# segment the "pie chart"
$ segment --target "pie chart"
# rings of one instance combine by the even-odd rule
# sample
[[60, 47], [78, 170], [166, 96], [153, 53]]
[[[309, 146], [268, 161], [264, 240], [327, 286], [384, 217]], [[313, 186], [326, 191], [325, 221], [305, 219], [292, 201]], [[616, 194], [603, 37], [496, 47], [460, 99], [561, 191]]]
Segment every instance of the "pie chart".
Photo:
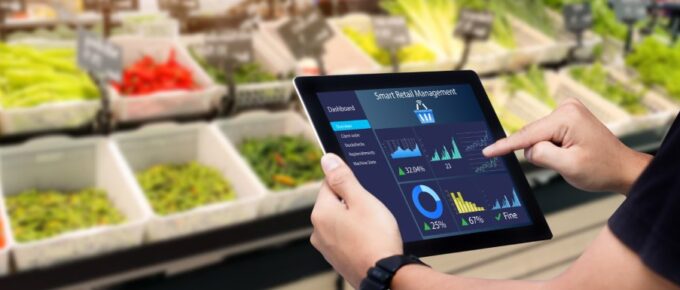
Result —
[[[443, 205], [441, 200], [438, 196], [433, 189], [425, 185], [416, 185], [412, 190], [412, 200], [417, 210], [424, 216], [430, 219], [435, 219], [440, 218], [443, 212]], [[435, 210], [429, 210], [424, 208], [420, 200], [421, 194], [426, 194], [434, 200], [435, 206]]]

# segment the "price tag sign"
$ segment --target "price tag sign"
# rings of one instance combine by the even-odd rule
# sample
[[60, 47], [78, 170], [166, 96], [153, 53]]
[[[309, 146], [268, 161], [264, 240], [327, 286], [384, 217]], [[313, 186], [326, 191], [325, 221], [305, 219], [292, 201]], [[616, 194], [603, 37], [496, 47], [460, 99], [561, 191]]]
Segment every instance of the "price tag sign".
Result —
[[83, 0], [83, 9], [87, 11], [102, 11], [102, 5], [106, 5], [106, 1], [111, 5], [111, 9], [117, 11], [133, 11], [138, 9], [139, 5], [138, 0]]
[[377, 42], [381, 47], [389, 49], [398, 49], [407, 45], [410, 43], [410, 37], [407, 26], [406, 21], [403, 17], [377, 16], [372, 19], [373, 28]]
[[490, 36], [494, 19], [493, 13], [486, 11], [463, 9], [460, 14], [459, 19], [454, 32], [455, 35], [462, 38], [482, 41], [487, 40]]
[[333, 37], [333, 32], [323, 16], [317, 10], [313, 10], [299, 17], [293, 18], [279, 28], [278, 31], [286, 44], [292, 51], [296, 58], [301, 58], [314, 53], [321, 53], [323, 50], [323, 46], [329, 39]]
[[179, 14], [183, 13], [187, 13], [190, 11], [200, 8], [199, 0], [159, 0], [159, 9], [167, 11], [174, 15], [177, 13]]
[[225, 63], [238, 64], [250, 62], [254, 59], [254, 53], [252, 35], [244, 31], [238, 30], [229, 30], [206, 36], [205, 44], [196, 50], [205, 57], [207, 61], [213, 63]]
[[613, 2], [614, 10], [618, 19], [623, 22], [629, 23], [633, 23], [640, 20], [644, 19], [647, 15], [647, 7], [649, 3], [645, 0], [616, 0]]
[[592, 9], [590, 3], [580, 3], [578, 4], [569, 4], [564, 6], [563, 10], [563, 14], [566, 28], [570, 31], [575, 33], [579, 33], [584, 31], [590, 28], [593, 24], [593, 20]]
[[13, 12], [17, 12], [21, 11], [22, 7], [22, 3], [18, 0], [0, 0], [0, 11], [6, 13]]
[[120, 81], [123, 68], [122, 55], [122, 50], [117, 46], [103, 39], [91, 32], [81, 30], [78, 35], [77, 48], [78, 52], [77, 55], [78, 65], [85, 70], [97, 76], [103, 80]]

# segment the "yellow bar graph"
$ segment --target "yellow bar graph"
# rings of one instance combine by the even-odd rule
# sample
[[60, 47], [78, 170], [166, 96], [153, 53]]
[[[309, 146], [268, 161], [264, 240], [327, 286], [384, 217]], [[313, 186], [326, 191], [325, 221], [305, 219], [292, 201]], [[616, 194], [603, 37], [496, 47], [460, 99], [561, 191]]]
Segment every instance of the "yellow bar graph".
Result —
[[461, 193], [459, 192], [456, 193], [452, 192], [450, 194], [457, 209], [460, 214], [484, 211], [484, 207], [480, 207], [476, 205], [477, 204], [467, 201], [465, 201]]

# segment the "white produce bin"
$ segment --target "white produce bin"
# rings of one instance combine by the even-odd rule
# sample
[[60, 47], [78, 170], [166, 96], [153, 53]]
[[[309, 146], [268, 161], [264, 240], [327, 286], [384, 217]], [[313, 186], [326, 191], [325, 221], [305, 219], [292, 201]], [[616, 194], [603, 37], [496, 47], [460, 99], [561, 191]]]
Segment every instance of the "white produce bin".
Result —
[[[233, 109], [238, 110], [248, 108], [253, 108], [262, 107], [270, 105], [279, 105], [288, 103], [291, 99], [293, 95], [293, 83], [288, 79], [254, 83], [236, 84], [236, 96], [234, 100]], [[253, 42], [254, 62], [260, 65], [262, 69], [266, 70], [275, 75], [288, 75], [293, 72], [293, 67], [288, 71], [276, 69], [276, 65], [272, 61], [280, 58], [271, 48], [267, 47], [260, 37], [253, 35]], [[193, 47], [199, 47], [205, 43], [206, 34], [199, 34], [185, 37], [181, 40], [191, 49]], [[223, 96], [228, 93], [228, 89], [225, 85], [219, 84], [224, 91], [223, 95], [217, 96], [215, 103], [220, 105], [223, 100]], [[199, 53], [199, 50], [195, 50], [194, 53]], [[218, 81], [212, 80], [216, 83]]]
[[[234, 151], [238, 152], [238, 147], [245, 139], [284, 135], [295, 136], [300, 135], [317, 145], [317, 141], [313, 128], [295, 112], [279, 112], [275, 113], [264, 111], [255, 111], [242, 114], [230, 120], [216, 122], [215, 124], [225, 136], [224, 143]], [[269, 189], [260, 179], [244, 157], [239, 156], [238, 165], [248, 167], [247, 174], [251, 179], [258, 180], [257, 191], [266, 194], [260, 207], [261, 215], [269, 215], [310, 206], [315, 202], [316, 196], [321, 186], [321, 181], [312, 181], [295, 188], [277, 191]]]
[[11, 233], [10, 238], [13, 247], [12, 251], [18, 271], [44, 267], [70, 260], [97, 255], [140, 245], [143, 240], [143, 226], [149, 216], [149, 212], [142, 206], [142, 197], [134, 189], [133, 182], [126, 170], [122, 157], [115, 151], [111, 143], [103, 138], [70, 139], [61, 137], [52, 137], [33, 141], [23, 145], [3, 148], [0, 153], [2, 193], [5, 197], [31, 189], [53, 189], [63, 191], [71, 191], [94, 187], [106, 190], [110, 202], [127, 218], [122, 224], [102, 226], [68, 232], [49, 238], [28, 242], [18, 242]]
[[551, 96], [558, 102], [570, 97], [577, 98], [602, 122], [615, 134], [619, 136], [623, 135], [629, 132], [632, 118], [626, 111], [593, 92], [570, 77], [565, 71], [560, 73], [550, 72], [545, 72], [546, 83], [548, 84]]
[[521, 69], [533, 64], [541, 63], [550, 58], [549, 56], [556, 43], [545, 34], [519, 19], [509, 14], [504, 17], [507, 17], [514, 33], [514, 37], [518, 47], [509, 51], [508, 65], [507, 69], [513, 71]]
[[[237, 196], [236, 200], [210, 204], [198, 207], [193, 209], [164, 216], [154, 213], [147, 224], [147, 237], [149, 241], [157, 241], [187, 235], [254, 219], [257, 214], [257, 208], [263, 193], [257, 190], [257, 180], [248, 174], [248, 170], [239, 160], [237, 152], [225, 145], [215, 127], [204, 124], [190, 124], [182, 125], [165, 123], [146, 127], [134, 132], [117, 134], [113, 136], [115, 149], [126, 159], [130, 174], [129, 178], [136, 180], [132, 173], [138, 173], [152, 166], [160, 164], [181, 164], [194, 161], [219, 170], [227, 181], [231, 184]], [[140, 196], [145, 196], [143, 190], [135, 180], [134, 189]], [[153, 212], [150, 202], [143, 197], [143, 206], [148, 211]]]
[[[334, 36], [324, 44], [324, 53], [322, 57], [326, 70], [328, 74], [346, 74], [351, 73], [374, 72], [379, 69], [371, 58], [365, 54], [341, 33], [334, 31]], [[278, 28], [286, 23], [287, 19], [283, 18], [278, 20], [270, 22], [263, 22], [258, 25], [259, 30], [256, 34], [256, 39], [261, 39], [265, 43], [269, 50], [278, 52], [279, 60], [274, 68], [278, 70], [285, 71], [295, 70], [300, 60], [295, 58], [293, 54], [287, 46], [278, 32]]]
[[[55, 129], [72, 128], [83, 126], [93, 121], [95, 115], [100, 106], [100, 100], [87, 100], [77, 101], [74, 100], [70, 101], [57, 101], [41, 104], [37, 106], [24, 108], [3, 108], [0, 104], [0, 135], [6, 135]], [[40, 49], [59, 48], [75, 48], [75, 43], [67, 41], [60, 41], [41, 39], [28, 39], [26, 40], [14, 41], [9, 45], [26, 45]]]
[[147, 38], [135, 36], [120, 36], [111, 38], [111, 42], [121, 47], [123, 54], [123, 66], [126, 67], [137, 61], [147, 54], [157, 62], [165, 62], [168, 58], [171, 51], [175, 51], [177, 61], [183, 66], [191, 71], [195, 83], [201, 88], [192, 90], [162, 91], [146, 95], [136, 96], [124, 96], [111, 86], [107, 88], [111, 101], [115, 119], [121, 122], [133, 121], [183, 115], [206, 113], [214, 109], [214, 100], [225, 93], [224, 88], [215, 84], [203, 69], [192, 58], [187, 50], [177, 39]]
[[[635, 115], [630, 113], [632, 120], [625, 128], [621, 128], [619, 133], [623, 135], [632, 133], [643, 130], [657, 128], [669, 124], [677, 114], [680, 106], [659, 94], [657, 91], [645, 88], [642, 84], [629, 77], [623, 68], [619, 69], [606, 66], [605, 70], [608, 76], [608, 80], [631, 91], [644, 92], [640, 103], [649, 111], [643, 115]], [[568, 68], [560, 72], [566, 77], [570, 77]], [[575, 80], [574, 81], [588, 90], [591, 90], [585, 85]], [[602, 98], [611, 103], [612, 102], [601, 96]], [[598, 93], [593, 91], [594, 95]]]

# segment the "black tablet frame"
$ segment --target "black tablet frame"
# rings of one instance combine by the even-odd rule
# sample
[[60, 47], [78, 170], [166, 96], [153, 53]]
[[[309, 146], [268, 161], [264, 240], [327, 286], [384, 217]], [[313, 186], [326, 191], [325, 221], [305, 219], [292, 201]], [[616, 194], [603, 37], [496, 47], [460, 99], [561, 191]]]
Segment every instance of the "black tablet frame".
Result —
[[[446, 85], [467, 84], [471, 86], [495, 140], [506, 137], [505, 133], [484, 89], [480, 79], [474, 71], [442, 71], [435, 72], [397, 73], [375, 74], [297, 77], [293, 81], [306, 112], [315, 130], [320, 143], [326, 153], [334, 153], [344, 159], [346, 158], [317, 97], [318, 92], [348, 91], [376, 89], [420, 87]], [[517, 188], [519, 194], [532, 221], [531, 225], [512, 228], [473, 233], [404, 243], [404, 249], [405, 253], [421, 256], [427, 256], [534, 241], [552, 239], [552, 234], [542, 212], [539, 207], [531, 189], [515, 155], [508, 154], [501, 157], [508, 168], [508, 172]]]

